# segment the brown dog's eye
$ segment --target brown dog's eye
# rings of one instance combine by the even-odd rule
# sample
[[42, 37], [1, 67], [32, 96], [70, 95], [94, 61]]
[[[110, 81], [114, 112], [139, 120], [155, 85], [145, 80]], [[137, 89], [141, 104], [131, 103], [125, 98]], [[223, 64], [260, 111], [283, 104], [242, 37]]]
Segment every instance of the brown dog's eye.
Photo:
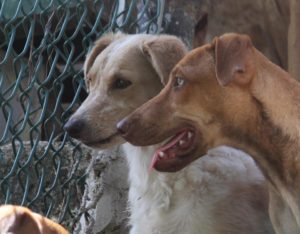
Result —
[[180, 77], [181, 76], [176, 76], [175, 79], [174, 84], [173, 82], [173, 86], [176, 88], [180, 88], [179, 87], [183, 86], [183, 85], [185, 82], [184, 78]]
[[133, 82], [123, 79], [116, 79], [113, 85], [113, 88], [118, 89], [124, 89], [131, 85], [132, 83]]

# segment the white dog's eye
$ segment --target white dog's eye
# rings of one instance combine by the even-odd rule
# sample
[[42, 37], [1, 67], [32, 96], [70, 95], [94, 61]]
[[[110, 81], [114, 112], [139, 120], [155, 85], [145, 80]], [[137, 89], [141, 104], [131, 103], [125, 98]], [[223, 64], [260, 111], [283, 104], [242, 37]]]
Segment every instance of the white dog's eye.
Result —
[[113, 88], [118, 89], [124, 89], [131, 85], [132, 83], [133, 82], [123, 79], [116, 79], [113, 85]]
[[184, 78], [180, 77], [181, 76], [176, 76], [175, 79], [173, 86], [177, 88], [181, 87], [185, 82]]

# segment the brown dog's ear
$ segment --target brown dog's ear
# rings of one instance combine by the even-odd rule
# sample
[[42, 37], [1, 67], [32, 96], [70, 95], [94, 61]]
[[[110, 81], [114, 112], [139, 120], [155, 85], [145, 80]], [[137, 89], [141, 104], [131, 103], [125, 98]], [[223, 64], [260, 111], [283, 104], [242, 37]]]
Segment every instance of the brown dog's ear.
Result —
[[174, 36], [164, 35], [159, 36], [155, 36], [150, 39], [145, 41], [142, 45], [142, 51], [145, 56], [152, 65], [155, 70], [159, 76], [161, 80], [162, 84], [166, 84], [168, 80], [170, 72], [173, 68], [184, 56], [187, 52], [187, 48], [180, 39]]
[[84, 68], [84, 74], [87, 90], [89, 86], [89, 80], [88, 75], [87, 77], [89, 71], [98, 55], [110, 44], [114, 41], [124, 36], [125, 36], [125, 34], [119, 33], [109, 33], [104, 36], [103, 36], [96, 41], [92, 49], [87, 55], [83, 68]]
[[215, 64], [216, 76], [219, 83], [224, 86], [228, 84], [233, 80], [239, 84], [244, 85], [249, 83], [253, 75], [254, 71], [253, 66], [254, 66], [253, 55], [253, 46], [251, 40], [247, 35], [231, 34], [227, 34], [219, 38], [215, 38], [212, 44], [215, 50]]

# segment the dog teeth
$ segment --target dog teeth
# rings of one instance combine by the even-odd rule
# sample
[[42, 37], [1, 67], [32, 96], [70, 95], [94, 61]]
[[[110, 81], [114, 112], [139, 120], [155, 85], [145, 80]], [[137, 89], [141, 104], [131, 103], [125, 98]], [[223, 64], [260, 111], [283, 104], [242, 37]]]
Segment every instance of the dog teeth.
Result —
[[193, 135], [193, 133], [192, 132], [188, 132], [187, 137], [189, 138], [187, 139], [191, 139]]
[[160, 158], [163, 158], [165, 155], [165, 153], [161, 151], [158, 153], [158, 154]]
[[183, 145], [185, 142], [186, 141], [180, 140], [179, 142], [179, 146]]

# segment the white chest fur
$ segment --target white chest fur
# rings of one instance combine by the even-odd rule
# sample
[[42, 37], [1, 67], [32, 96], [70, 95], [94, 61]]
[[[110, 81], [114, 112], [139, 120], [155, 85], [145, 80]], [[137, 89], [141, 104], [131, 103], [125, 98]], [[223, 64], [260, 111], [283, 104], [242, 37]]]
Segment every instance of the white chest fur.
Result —
[[[237, 212], [247, 212], [250, 217], [252, 209], [246, 210], [243, 206], [235, 208], [229, 211], [224, 208], [219, 209], [218, 206], [222, 207], [222, 203], [227, 202], [231, 202], [231, 199], [235, 199], [233, 191], [240, 184], [259, 184], [263, 182], [264, 178], [256, 167], [253, 161], [249, 156], [238, 150], [223, 146], [210, 150], [207, 155], [197, 160], [182, 170], [176, 173], [160, 173], [148, 170], [151, 160], [157, 146], [141, 147], [136, 147], [126, 143], [123, 147], [129, 166], [129, 207], [131, 215], [130, 219], [131, 229], [131, 234], [180, 234], [184, 233], [189, 234], [197, 234], [202, 233], [206, 234], [219, 233], [226, 222], [230, 221], [231, 211], [233, 220], [237, 217]], [[237, 233], [242, 233], [238, 226], [244, 224], [232, 220], [233, 224], [237, 226]], [[264, 230], [256, 232], [257, 233], [264, 233]], [[226, 220], [222, 217], [226, 215]]]

